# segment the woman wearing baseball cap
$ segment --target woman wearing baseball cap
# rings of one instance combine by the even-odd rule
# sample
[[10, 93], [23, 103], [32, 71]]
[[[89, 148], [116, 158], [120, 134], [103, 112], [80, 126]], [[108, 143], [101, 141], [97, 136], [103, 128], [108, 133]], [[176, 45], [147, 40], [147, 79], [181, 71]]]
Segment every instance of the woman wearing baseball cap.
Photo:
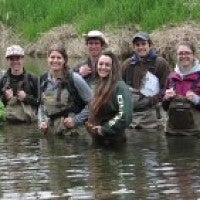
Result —
[[1, 99], [6, 107], [7, 115], [7, 120], [14, 122], [26, 122], [30, 123], [36, 120], [36, 113], [38, 101], [38, 96], [37, 98], [38, 91], [37, 87], [38, 83], [38, 78], [33, 75], [27, 72], [24, 67], [24, 51], [22, 47], [18, 45], [12, 45], [7, 48], [5, 56], [8, 63], [9, 67], [7, 71], [3, 76], [0, 81], [0, 95]]

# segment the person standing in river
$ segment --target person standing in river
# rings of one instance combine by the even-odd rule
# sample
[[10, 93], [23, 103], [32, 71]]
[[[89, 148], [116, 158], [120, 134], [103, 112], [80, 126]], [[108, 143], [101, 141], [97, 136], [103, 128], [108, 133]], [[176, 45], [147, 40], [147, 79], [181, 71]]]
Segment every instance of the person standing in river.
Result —
[[63, 45], [60, 43], [54, 44], [49, 48], [47, 55], [47, 59], [49, 70], [40, 77], [40, 89], [41, 93], [40, 100], [40, 104], [38, 113], [38, 117], [39, 129], [43, 132], [51, 131], [55, 134], [61, 134], [68, 130], [73, 129], [82, 124], [87, 120], [88, 114], [88, 110], [87, 105], [91, 98], [91, 90], [87, 84], [82, 77], [78, 74], [69, 69], [68, 64], [68, 56]]
[[199, 61], [196, 56], [196, 50], [193, 44], [189, 41], [183, 41], [178, 44], [176, 51], [177, 59], [177, 63], [175, 68], [173, 72], [168, 76], [166, 84], [165, 93], [162, 104], [165, 111], [167, 111], [168, 117], [166, 128], [165, 132], [169, 134], [180, 135], [195, 135], [200, 134], [200, 77], [200, 65]]
[[99, 58], [97, 64], [97, 75], [95, 83], [94, 94], [89, 105], [89, 113], [88, 122], [86, 122], [86, 127], [92, 138], [95, 143], [104, 144], [106, 145], [122, 143], [126, 141], [125, 129], [127, 128], [130, 123], [132, 119], [132, 109], [133, 104], [131, 100], [131, 95], [129, 90], [127, 86], [121, 78], [121, 67], [119, 63], [118, 59], [112, 52], [108, 51], [109, 52], [103, 52]]
[[133, 115], [133, 120], [130, 126], [131, 128], [140, 129], [152, 130], [164, 127], [162, 123], [160, 109], [159, 101], [161, 98], [162, 90], [164, 86], [167, 77], [170, 71], [168, 64], [165, 59], [157, 55], [152, 42], [148, 33], [144, 32], [138, 32], [133, 36], [132, 41], [134, 51], [131, 57], [125, 60], [122, 65], [122, 75], [123, 79], [129, 86], [132, 93], [133, 100], [134, 104]]
[[90, 31], [86, 34], [84, 34], [85, 42], [88, 50], [88, 54], [89, 54], [87, 58], [81, 61], [74, 67], [74, 71], [79, 73], [85, 80], [88, 84], [90, 86], [92, 85], [95, 75], [96, 71], [96, 67], [97, 61], [102, 52], [108, 45], [107, 39], [106, 38], [103, 33], [97, 30], [93, 30], [91, 31]]
[[36, 114], [38, 103], [38, 78], [35, 76], [27, 72], [24, 67], [24, 51], [22, 47], [18, 45], [12, 45], [7, 48], [5, 56], [9, 65], [7, 72], [3, 76], [0, 81], [0, 95], [1, 99], [5, 106], [7, 115], [6, 117], [8, 121], [17, 122], [25, 122], [30, 123], [37, 120]]

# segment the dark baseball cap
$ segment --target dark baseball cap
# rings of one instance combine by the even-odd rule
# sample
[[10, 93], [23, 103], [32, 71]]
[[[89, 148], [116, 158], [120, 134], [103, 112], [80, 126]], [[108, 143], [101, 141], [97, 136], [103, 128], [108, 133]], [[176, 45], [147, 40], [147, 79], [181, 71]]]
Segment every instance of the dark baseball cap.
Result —
[[136, 33], [133, 37], [132, 42], [134, 43], [136, 39], [140, 39], [146, 41], [151, 41], [149, 34], [145, 32], [140, 32]]

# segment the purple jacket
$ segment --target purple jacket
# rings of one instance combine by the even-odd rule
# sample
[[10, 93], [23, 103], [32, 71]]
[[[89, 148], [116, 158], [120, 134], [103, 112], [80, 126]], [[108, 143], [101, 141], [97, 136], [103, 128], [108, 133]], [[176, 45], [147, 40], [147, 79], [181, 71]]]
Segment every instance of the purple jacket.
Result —
[[171, 72], [167, 79], [166, 85], [166, 89], [173, 88], [175, 91], [177, 95], [185, 96], [187, 91], [192, 90], [195, 94], [200, 95], [200, 72], [195, 72], [191, 74], [186, 75], [182, 77], [176, 72]]
[[[196, 60], [192, 69], [188, 72], [184, 74], [182, 73], [181, 72], [178, 66], [176, 66], [175, 71], [170, 73], [167, 79], [164, 92], [167, 89], [173, 88], [176, 94], [181, 96], [185, 96], [187, 92], [187, 91], [191, 90], [192, 91], [197, 95], [199, 101], [200, 97], [200, 65], [198, 60]], [[164, 110], [168, 110], [170, 102], [170, 99], [166, 100], [167, 99], [163, 99], [162, 104]], [[199, 109], [200, 109], [200, 103], [196, 102], [194, 106]]]

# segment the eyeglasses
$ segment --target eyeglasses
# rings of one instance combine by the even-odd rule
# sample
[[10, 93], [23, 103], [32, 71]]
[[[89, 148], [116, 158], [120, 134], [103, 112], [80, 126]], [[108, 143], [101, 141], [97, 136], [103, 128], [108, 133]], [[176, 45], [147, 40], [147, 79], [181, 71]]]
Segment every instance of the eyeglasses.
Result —
[[188, 56], [193, 54], [193, 52], [189, 51], [181, 51], [176, 53], [178, 54], [176, 55], [181, 56]]

